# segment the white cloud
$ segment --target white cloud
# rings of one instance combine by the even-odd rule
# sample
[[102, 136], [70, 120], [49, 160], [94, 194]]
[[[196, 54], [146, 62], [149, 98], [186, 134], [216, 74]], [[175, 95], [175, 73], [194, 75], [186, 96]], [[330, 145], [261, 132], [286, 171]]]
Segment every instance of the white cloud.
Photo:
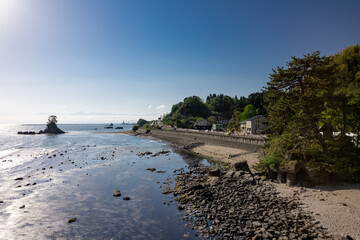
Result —
[[163, 109], [167, 106], [164, 105], [160, 105], [155, 108], [157, 109]]
[[148, 107], [150, 110], [152, 107], [151, 103]]

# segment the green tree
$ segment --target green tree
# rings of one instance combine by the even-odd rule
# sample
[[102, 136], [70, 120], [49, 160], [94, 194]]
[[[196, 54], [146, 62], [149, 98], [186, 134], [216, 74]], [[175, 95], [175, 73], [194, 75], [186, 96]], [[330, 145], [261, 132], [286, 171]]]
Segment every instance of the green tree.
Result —
[[[331, 108], [338, 110], [339, 111], [332, 111], [333, 114], [337, 112], [337, 116], [341, 116], [337, 127], [341, 132], [341, 136], [345, 137], [347, 132], [355, 133], [353, 137], [358, 147], [360, 142], [360, 45], [358, 44], [352, 47], [348, 47], [334, 56], [333, 62], [333, 66], [335, 70], [335, 87], [336, 89], [333, 104], [337, 104], [339, 105]], [[332, 119], [336, 116], [332, 115]]]
[[235, 110], [233, 114], [231, 119], [229, 121], [228, 125], [228, 129], [236, 129], [238, 130], [240, 123], [240, 122], [250, 118], [256, 116], [256, 111], [255, 107], [251, 104], [247, 104], [249, 105], [246, 105], [243, 112], [239, 111], [240, 110]]
[[268, 152], [273, 155], [271, 157], [283, 160], [284, 153], [288, 154], [288, 159], [296, 159], [305, 163], [312, 159], [318, 158], [318, 152], [323, 141], [322, 140], [319, 128], [320, 115], [323, 105], [324, 99], [318, 96], [318, 92], [322, 89], [322, 85], [326, 82], [325, 67], [328, 63], [329, 59], [326, 57], [321, 57], [318, 51], [311, 54], [305, 55], [304, 58], [299, 58], [293, 57], [291, 61], [287, 63], [288, 69], [278, 67], [270, 76], [270, 81], [265, 89], [265, 100], [267, 103], [266, 109], [268, 113], [267, 119], [272, 134], [269, 138], [270, 148]]
[[263, 93], [264, 92], [258, 92], [254, 93], [251, 93], [246, 100], [246, 101], [248, 104], [252, 104], [258, 112], [258, 114], [260, 114], [262, 115], [266, 113], [264, 106]]
[[185, 119], [189, 117], [202, 117], [206, 118], [210, 115], [210, 111], [208, 108], [200, 98], [196, 96], [191, 96], [193, 97], [188, 97], [184, 99], [183, 104], [177, 109], [175, 113], [175, 117], [180, 117], [181, 119]]
[[149, 122], [144, 119], [140, 118], [137, 122], [137, 124], [139, 127], [143, 127], [143, 125], [144, 125]]
[[209, 96], [208, 99], [207, 104], [209, 108], [212, 112], [216, 113], [223, 117], [225, 117], [227, 118], [231, 116], [234, 106], [234, 99], [231, 98], [231, 97], [221, 94], [218, 96], [213, 96], [210, 98]]
[[243, 121], [252, 117], [256, 116], [256, 111], [255, 107], [251, 104], [249, 104], [245, 107], [244, 111], [240, 114], [240, 121]]
[[227, 127], [229, 129], [238, 129], [241, 121], [241, 115], [242, 113], [243, 112], [235, 110], [237, 111], [234, 111], [232, 118], [230, 119]]
[[238, 111], [243, 111], [245, 107], [247, 104], [247, 99], [243, 96], [242, 95], [239, 99], [235, 99], [234, 102], [234, 108]]
[[132, 131], [135, 132], [139, 129], [139, 126], [138, 125], [134, 125], [132, 128]]
[[[270, 80], [264, 90], [264, 97], [267, 114], [267, 119], [271, 133], [268, 137], [268, 143], [265, 149], [266, 155], [263, 162], [283, 164], [290, 160], [296, 160], [298, 164], [304, 164], [323, 169], [327, 172], [336, 172], [353, 176], [359, 169], [359, 150], [347, 135], [348, 131], [355, 131], [356, 127], [359, 122], [359, 107], [358, 103], [359, 93], [356, 88], [359, 65], [359, 46], [347, 49], [333, 57], [320, 56], [319, 51], [306, 55], [302, 58], [293, 57], [291, 61], [287, 63], [287, 68], [276, 68], [270, 76]], [[332, 137], [333, 131], [341, 131], [340, 137], [336, 138]], [[325, 133], [330, 132], [330, 136]]]
[[216, 116], [210, 116], [210, 118], [209, 116], [207, 120], [212, 124], [216, 124], [217, 120]]
[[57, 124], [57, 116], [53, 115], [52, 115], [48, 117], [47, 126]]

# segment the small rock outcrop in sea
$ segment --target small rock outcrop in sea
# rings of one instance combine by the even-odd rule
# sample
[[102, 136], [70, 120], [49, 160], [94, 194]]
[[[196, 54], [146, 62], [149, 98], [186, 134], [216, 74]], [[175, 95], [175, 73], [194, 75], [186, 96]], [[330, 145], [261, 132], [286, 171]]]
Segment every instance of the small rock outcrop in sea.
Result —
[[69, 218], [68, 223], [76, 222], [75, 221], [77, 220], [76, 217], [74, 217], [70, 219]]
[[46, 129], [45, 130], [41, 130], [37, 133], [34, 131], [22, 131], [16, 132], [19, 134], [29, 135], [40, 134], [61, 134], [65, 133], [64, 131], [59, 128], [58, 129], [57, 122], [57, 117], [52, 115], [53, 116], [49, 116]]
[[121, 195], [120, 191], [117, 189], [116, 188], [113, 194], [114, 197], [120, 197]]
[[[54, 123], [49, 123], [48, 122], [47, 127], [43, 132], [43, 133], [52, 134], [61, 134], [65, 133], [65, 132], [58, 128], [56, 124]], [[41, 130], [39, 133], [40, 135]]]
[[220, 239], [333, 239], [319, 223], [315, 221], [311, 214], [305, 211], [301, 206], [298, 195], [295, 194], [291, 197], [280, 197], [270, 182], [264, 181], [259, 176], [253, 175], [248, 171], [244, 171], [246, 168], [245, 164], [240, 164], [234, 169], [226, 171], [203, 166], [190, 167], [188, 172], [177, 171], [181, 173], [176, 178], [176, 184], [173, 192], [178, 204], [178, 210], [183, 210], [183, 220], [190, 222], [193, 228], [197, 230], [203, 238]]
[[16, 133], [20, 134], [29, 135], [33, 135], [37, 133], [34, 131], [22, 131], [24, 132], [20, 131]]

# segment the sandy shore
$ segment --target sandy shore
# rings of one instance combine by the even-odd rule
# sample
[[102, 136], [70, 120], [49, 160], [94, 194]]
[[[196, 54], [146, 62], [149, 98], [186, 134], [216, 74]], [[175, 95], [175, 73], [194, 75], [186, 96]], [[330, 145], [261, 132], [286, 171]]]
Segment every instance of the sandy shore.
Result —
[[[284, 184], [273, 183], [281, 195], [287, 196], [296, 194], [301, 202], [303, 202], [306, 209], [314, 214], [315, 219], [321, 223], [332, 234], [339, 237], [348, 235], [355, 239], [360, 239], [360, 184], [351, 184], [332, 186], [318, 186], [313, 188], [291, 187]], [[242, 161], [247, 161], [253, 173], [254, 171], [253, 167], [258, 161], [259, 153], [239, 148], [225, 146], [221, 143], [203, 141], [204, 144], [191, 149], [195, 153], [214, 161], [224, 162], [233, 164]], [[165, 131], [160, 134], [154, 131], [149, 137], [155, 137], [172, 143], [177, 146], [186, 146], [194, 142], [179, 135], [176, 138], [164, 135]], [[140, 130], [136, 135], [144, 136], [144, 131]]]
[[311, 188], [290, 187], [284, 184], [273, 184], [280, 193], [284, 196], [290, 196], [296, 194], [298, 194], [299, 199], [304, 203], [306, 209], [314, 214], [315, 219], [321, 223], [323, 227], [327, 228], [329, 232], [335, 236], [344, 236], [348, 235], [355, 239], [360, 239], [360, 184], [346, 184], [334, 186], [319, 186]]

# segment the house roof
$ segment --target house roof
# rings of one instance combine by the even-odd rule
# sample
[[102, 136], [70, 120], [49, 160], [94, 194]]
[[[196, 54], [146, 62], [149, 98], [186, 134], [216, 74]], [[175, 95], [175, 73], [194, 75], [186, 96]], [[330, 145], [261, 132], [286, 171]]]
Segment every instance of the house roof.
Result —
[[259, 115], [255, 116], [251, 118], [245, 120], [241, 122], [240, 123], [240, 124], [244, 123], [248, 121], [251, 121], [256, 119], [261, 118], [264, 116], [262, 115]]
[[194, 124], [195, 125], [205, 125], [206, 126], [211, 125], [211, 123], [205, 119], [199, 119], [201, 120], [197, 120]]

